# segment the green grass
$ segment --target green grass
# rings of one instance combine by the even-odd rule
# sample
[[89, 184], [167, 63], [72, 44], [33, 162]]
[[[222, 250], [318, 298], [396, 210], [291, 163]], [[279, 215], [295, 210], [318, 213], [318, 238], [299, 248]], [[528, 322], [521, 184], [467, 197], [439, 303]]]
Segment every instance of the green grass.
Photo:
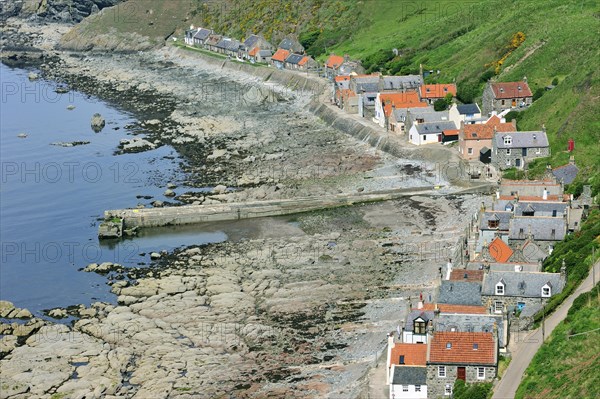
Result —
[[[576, 299], [565, 320], [558, 325], [549, 338], [535, 355], [518, 389], [515, 398], [520, 399], [572, 399], [596, 398], [600, 397], [600, 374], [598, 370], [600, 366], [600, 331], [588, 332], [600, 328], [600, 303], [598, 299], [599, 284], [589, 293], [583, 294]], [[569, 335], [577, 334], [585, 332], [589, 333], [568, 338]]]
[[538, 325], [544, 314], [547, 315], [558, 307], [564, 300], [568, 296], [572, 293], [582, 280], [586, 278], [593, 262], [592, 255], [594, 247], [596, 254], [596, 261], [600, 255], [600, 211], [595, 210], [590, 213], [587, 220], [582, 225], [580, 231], [568, 236], [566, 239], [556, 245], [551, 255], [543, 263], [544, 271], [551, 272], [559, 272], [564, 260], [567, 271], [567, 283], [563, 290], [559, 295], [553, 296], [543, 309], [534, 316], [534, 322]]

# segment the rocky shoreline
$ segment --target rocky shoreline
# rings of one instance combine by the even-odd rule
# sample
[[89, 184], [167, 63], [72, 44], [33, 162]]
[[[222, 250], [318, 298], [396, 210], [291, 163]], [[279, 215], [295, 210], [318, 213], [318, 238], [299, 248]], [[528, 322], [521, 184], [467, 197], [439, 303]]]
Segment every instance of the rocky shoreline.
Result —
[[[70, 324], [42, 320], [3, 301], [1, 324], [0, 369], [2, 373], [1, 398], [264, 398], [361, 397], [366, 385], [365, 374], [385, 345], [385, 333], [394, 330], [406, 309], [404, 298], [434, 291], [441, 267], [454, 252], [456, 239], [468, 223], [469, 211], [481, 203], [477, 195], [435, 198], [416, 196], [403, 200], [303, 214], [289, 220], [257, 220], [257, 237], [182, 249], [169, 254], [159, 253], [149, 268], [127, 269], [114, 264], [80, 265], [84, 272], [103, 273], [117, 298], [117, 304], [98, 303], [47, 312], [55, 320], [67, 315]], [[170, 47], [144, 54], [100, 54], [64, 53], [53, 50], [52, 43], [65, 27], [47, 26], [27, 44], [45, 50], [34, 54], [36, 71], [45, 79], [57, 81], [79, 91], [105, 99], [132, 112], [141, 121], [137, 128], [151, 146], [172, 145], [185, 160], [186, 186], [208, 189], [203, 194], [184, 192], [165, 182], [177, 203], [203, 203], [282, 198], [447, 183], [432, 164], [397, 158], [333, 128], [307, 110], [314, 93], [292, 90], [278, 83], [265, 85], [261, 79], [240, 72], [215, 69], [212, 64]], [[35, 29], [20, 21], [10, 21], [15, 31], [35, 33]], [[15, 52], [12, 62], [20, 62], [23, 53]], [[58, 34], [43, 36], [46, 29]]]

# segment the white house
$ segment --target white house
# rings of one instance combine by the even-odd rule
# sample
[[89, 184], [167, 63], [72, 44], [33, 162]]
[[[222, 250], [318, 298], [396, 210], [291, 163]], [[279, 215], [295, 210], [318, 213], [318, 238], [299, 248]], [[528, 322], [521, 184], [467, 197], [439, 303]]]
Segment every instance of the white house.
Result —
[[393, 365], [391, 373], [390, 394], [390, 399], [427, 399], [427, 370], [426, 366], [399, 366]]
[[458, 105], [455, 103], [453, 103], [449, 110], [449, 116], [450, 120], [454, 122], [458, 128], [463, 121], [465, 125], [479, 123], [484, 123], [488, 118], [482, 118], [481, 111], [479, 107], [476, 103], [472, 104], [464, 104]]
[[455, 130], [457, 126], [451, 121], [439, 121], [437, 122], [414, 123], [409, 131], [409, 140], [412, 144], [419, 145], [434, 143], [442, 143], [442, 134], [444, 131]]
[[420, 101], [418, 94], [415, 92], [395, 92], [391, 93], [377, 93], [375, 103], [375, 114], [373, 121], [382, 127], [386, 127], [388, 124], [388, 119], [394, 110], [408, 108], [427, 108], [427, 103]]

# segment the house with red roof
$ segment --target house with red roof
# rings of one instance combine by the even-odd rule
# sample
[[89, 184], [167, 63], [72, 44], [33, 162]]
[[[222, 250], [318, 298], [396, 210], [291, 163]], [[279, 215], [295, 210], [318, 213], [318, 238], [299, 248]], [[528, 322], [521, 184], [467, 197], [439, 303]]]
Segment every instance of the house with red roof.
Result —
[[458, 332], [446, 331], [433, 333], [429, 345], [427, 357], [427, 381], [428, 395], [433, 398], [450, 396], [456, 379], [461, 379], [467, 383], [490, 382], [497, 376], [498, 348], [497, 328], [495, 326], [492, 332]]
[[426, 366], [427, 348], [427, 344], [417, 344], [397, 342], [394, 341], [394, 333], [388, 335], [387, 371], [386, 382], [390, 387], [390, 398], [419, 399], [425, 399], [428, 397], [427, 390], [427, 370]]
[[489, 159], [486, 163], [491, 162], [491, 158], [492, 140], [494, 136], [494, 132], [507, 132], [516, 131], [516, 122], [514, 119], [511, 123], [507, 123], [496, 115], [492, 115], [485, 123], [466, 124], [465, 122], [461, 122], [458, 135], [458, 150], [461, 158], [468, 160], [476, 160]]
[[533, 95], [527, 83], [527, 77], [521, 81], [513, 82], [488, 82], [484, 90], [482, 98], [482, 106], [484, 114], [487, 115], [493, 111], [500, 112], [509, 109], [522, 109], [527, 107], [533, 103]]
[[415, 92], [397, 92], [393, 93], [377, 93], [375, 104], [375, 116], [373, 121], [383, 127], [387, 127], [389, 119], [393, 110], [399, 109], [416, 108], [427, 108], [428, 104], [420, 100], [419, 95]]
[[422, 100], [426, 101], [430, 105], [434, 103], [437, 99], [444, 99], [448, 94], [452, 94], [452, 97], [456, 97], [457, 89], [455, 84], [427, 84], [423, 85], [419, 88], [419, 93]]
[[279, 48], [271, 58], [271, 62], [276, 68], [280, 69], [284, 69], [285, 67], [286, 60], [290, 54], [290, 51], [283, 49]]
[[344, 56], [339, 56], [332, 53], [328, 58], [325, 63], [325, 71], [328, 78], [333, 78], [339, 74], [339, 70], [345, 60]]

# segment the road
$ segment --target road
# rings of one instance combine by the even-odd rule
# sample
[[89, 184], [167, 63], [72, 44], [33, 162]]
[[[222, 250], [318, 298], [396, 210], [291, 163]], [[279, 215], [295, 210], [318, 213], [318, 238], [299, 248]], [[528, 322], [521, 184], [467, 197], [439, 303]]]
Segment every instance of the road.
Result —
[[[525, 371], [535, 354], [541, 346], [543, 341], [542, 336], [542, 327], [530, 332], [525, 337], [519, 337], [519, 342], [512, 354], [512, 360], [504, 375], [496, 387], [492, 399], [513, 399]], [[545, 337], [547, 338], [558, 324], [565, 318], [573, 302], [580, 294], [589, 291], [593, 288], [593, 274], [591, 270], [589, 275], [579, 286], [563, 303], [557, 310], [546, 318], [545, 327]], [[600, 275], [600, 261], [594, 265], [596, 279], [596, 283]]]

